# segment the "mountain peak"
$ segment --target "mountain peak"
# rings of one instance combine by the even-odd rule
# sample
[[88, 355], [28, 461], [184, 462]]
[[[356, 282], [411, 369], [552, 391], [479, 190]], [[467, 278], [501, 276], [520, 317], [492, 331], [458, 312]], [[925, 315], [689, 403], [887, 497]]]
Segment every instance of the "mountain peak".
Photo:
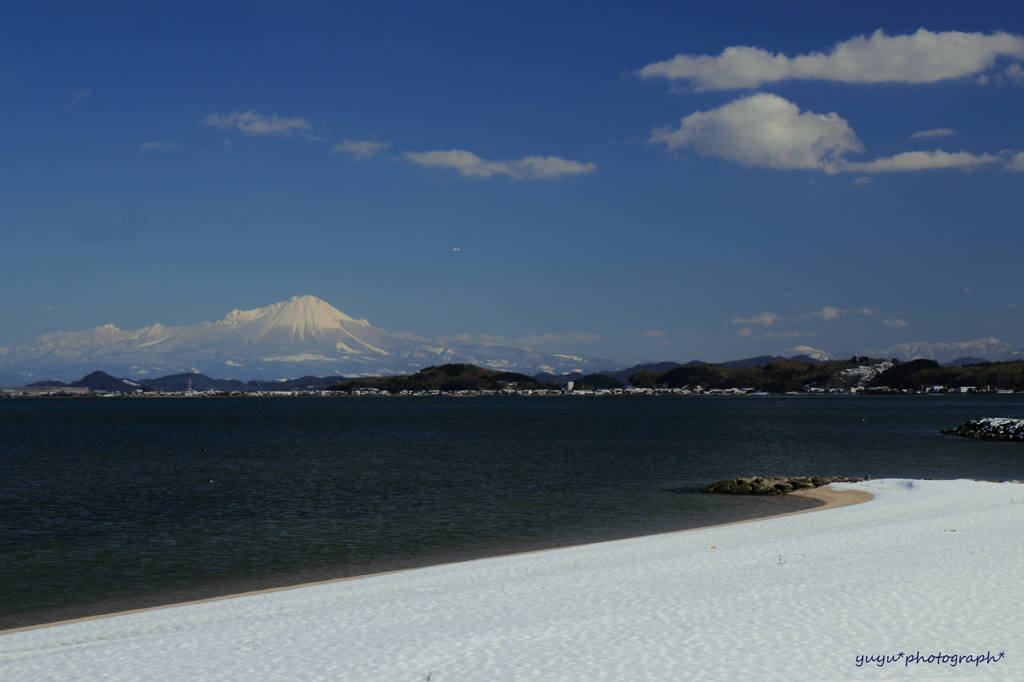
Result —
[[321, 299], [311, 295], [295, 296], [288, 300], [265, 307], [246, 311], [234, 310], [217, 323], [233, 327], [248, 325], [258, 328], [254, 330], [257, 338], [264, 335], [272, 330], [289, 332], [296, 340], [316, 339], [323, 330], [342, 329], [351, 324], [370, 326], [365, 320], [356, 320], [346, 315]]
[[780, 355], [789, 358], [800, 355], [804, 355], [816, 360], [823, 361], [829, 361], [838, 359], [837, 357], [827, 352], [807, 346], [798, 346], [784, 350]]

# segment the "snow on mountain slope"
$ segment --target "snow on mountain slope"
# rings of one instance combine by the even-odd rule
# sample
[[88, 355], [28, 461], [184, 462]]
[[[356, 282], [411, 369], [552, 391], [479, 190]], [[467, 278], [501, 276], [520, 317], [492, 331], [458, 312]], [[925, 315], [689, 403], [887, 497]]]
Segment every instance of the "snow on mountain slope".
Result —
[[[902, 361], [921, 359], [931, 359], [941, 363], [951, 363], [960, 358], [974, 357], [992, 361], [1000, 361], [1024, 359], [1024, 347], [1015, 346], [994, 338], [983, 338], [971, 342], [951, 343], [926, 343], [918, 342], [895, 345], [885, 349], [873, 348], [860, 351], [855, 355], [864, 355], [875, 358], [896, 358]], [[827, 361], [850, 357], [850, 353], [833, 354], [807, 346], [798, 346], [781, 352], [780, 355], [787, 357], [806, 355], [815, 359]]]
[[196, 370], [220, 378], [283, 378], [313, 374], [355, 376], [409, 373], [430, 365], [459, 362], [526, 373], [608, 369], [613, 362], [578, 356], [541, 354], [525, 348], [473, 342], [438, 343], [406, 332], [393, 334], [345, 314], [315, 296], [296, 296], [289, 300], [253, 310], [233, 310], [220, 320], [183, 327], [152, 326], [129, 332], [109, 324], [86, 331], [53, 333], [14, 347], [0, 349], [0, 371], [6, 376], [18, 376], [27, 381], [42, 378], [76, 379], [97, 368], [118, 376], [151, 376]]
[[870, 349], [862, 352], [873, 357], [895, 358], [905, 361], [919, 359], [931, 359], [943, 363], [948, 363], [964, 357], [977, 357], [992, 361], [1024, 359], [1024, 349], [1012, 345], [994, 338], [983, 338], [971, 342], [953, 343], [911, 343], [901, 344], [885, 349]]
[[830, 361], [838, 359], [830, 353], [807, 346], [798, 346], [781, 351], [780, 355], [789, 358], [804, 355], [820, 361]]

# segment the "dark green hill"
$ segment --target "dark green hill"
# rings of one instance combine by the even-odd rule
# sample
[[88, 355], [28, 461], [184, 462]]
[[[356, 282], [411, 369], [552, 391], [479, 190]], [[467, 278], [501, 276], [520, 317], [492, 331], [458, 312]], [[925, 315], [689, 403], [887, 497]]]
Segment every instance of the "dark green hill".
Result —
[[1019, 360], [1008, 362], [986, 362], [958, 367], [952, 366], [941, 366], [933, 360], [916, 360], [908, 362], [900, 363], [875, 377], [871, 385], [912, 390], [939, 385], [947, 387], [975, 387], [979, 390], [992, 389], [1015, 390], [1024, 390], [1024, 361]]
[[94, 371], [81, 379], [70, 384], [69, 387], [88, 388], [93, 391], [104, 391], [114, 393], [132, 393], [138, 390], [146, 390], [147, 386], [129, 380], [116, 378], [101, 371]]
[[521, 374], [482, 368], [467, 364], [447, 364], [447, 365], [427, 367], [411, 375], [357, 379], [340, 382], [330, 386], [329, 390], [349, 391], [370, 388], [397, 393], [403, 391], [427, 391], [436, 390], [445, 392], [487, 390], [500, 390], [506, 388], [513, 388], [517, 390], [532, 390], [542, 388], [557, 388], [556, 384], [543, 384], [532, 377]]
[[837, 372], [871, 362], [881, 362], [863, 358], [859, 360], [854, 359], [818, 364], [792, 359], [775, 360], [764, 365], [734, 368], [708, 364], [680, 366], [659, 375], [639, 372], [630, 379], [630, 383], [642, 387], [665, 386], [669, 388], [694, 387], [699, 385], [706, 389], [750, 388], [770, 392], [802, 391], [805, 385], [827, 382]]
[[713, 363], [718, 366], [731, 369], [740, 369], [749, 367], [765, 365], [772, 362], [786, 359], [785, 357], [779, 356], [759, 356], [755, 357], [719, 363]]
[[318, 377], [310, 375], [295, 379], [283, 381], [265, 381], [251, 380], [246, 383], [246, 390], [279, 391], [306, 390], [323, 390], [332, 385], [349, 380], [345, 377], [341, 376]]
[[625, 384], [616, 377], [601, 373], [599, 374], [590, 374], [582, 377], [574, 382], [574, 390], [601, 390], [622, 388]]
[[155, 391], [170, 392], [183, 392], [188, 390], [190, 378], [192, 390], [197, 392], [214, 391], [241, 391], [246, 389], [245, 383], [231, 379], [215, 379], [199, 373], [182, 373], [145, 380]]
[[665, 361], [666, 362], [649, 363], [639, 364], [622, 370], [610, 371], [602, 371], [601, 374], [617, 379], [621, 382], [625, 382], [629, 380], [632, 375], [639, 371], [646, 371], [660, 374], [681, 365], [675, 362]]

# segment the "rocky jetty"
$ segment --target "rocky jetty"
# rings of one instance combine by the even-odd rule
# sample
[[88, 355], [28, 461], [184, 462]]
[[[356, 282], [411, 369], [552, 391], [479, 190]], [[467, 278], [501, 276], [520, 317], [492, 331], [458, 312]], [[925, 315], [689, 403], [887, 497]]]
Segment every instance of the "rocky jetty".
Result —
[[859, 482], [871, 478], [825, 477], [747, 477], [721, 480], [704, 487], [697, 489], [701, 492], [726, 494], [771, 495], [784, 494], [801, 490], [809, 490], [836, 482]]
[[977, 439], [996, 440], [1024, 441], [1024, 419], [1000, 418], [981, 418], [983, 419], [971, 420], [953, 429], [943, 429], [941, 433], [951, 435], [955, 435]]

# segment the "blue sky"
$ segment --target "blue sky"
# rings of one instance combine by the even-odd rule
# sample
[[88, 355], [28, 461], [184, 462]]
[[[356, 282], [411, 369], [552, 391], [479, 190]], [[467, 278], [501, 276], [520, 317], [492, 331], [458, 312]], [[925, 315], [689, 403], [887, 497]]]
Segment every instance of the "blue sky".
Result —
[[915, 341], [965, 341], [987, 336], [1024, 344], [1024, 296], [1020, 282], [1024, 204], [1024, 13], [1017, 3], [761, 3], [412, 3], [225, 0], [221, 2], [5, 3], [0, 11], [0, 251], [5, 295], [0, 298], [0, 347], [21, 343], [46, 333], [99, 326], [187, 325], [309, 293], [391, 332], [516, 342], [549, 352], [577, 352], [601, 357], [720, 361], [808, 345], [835, 352]]

